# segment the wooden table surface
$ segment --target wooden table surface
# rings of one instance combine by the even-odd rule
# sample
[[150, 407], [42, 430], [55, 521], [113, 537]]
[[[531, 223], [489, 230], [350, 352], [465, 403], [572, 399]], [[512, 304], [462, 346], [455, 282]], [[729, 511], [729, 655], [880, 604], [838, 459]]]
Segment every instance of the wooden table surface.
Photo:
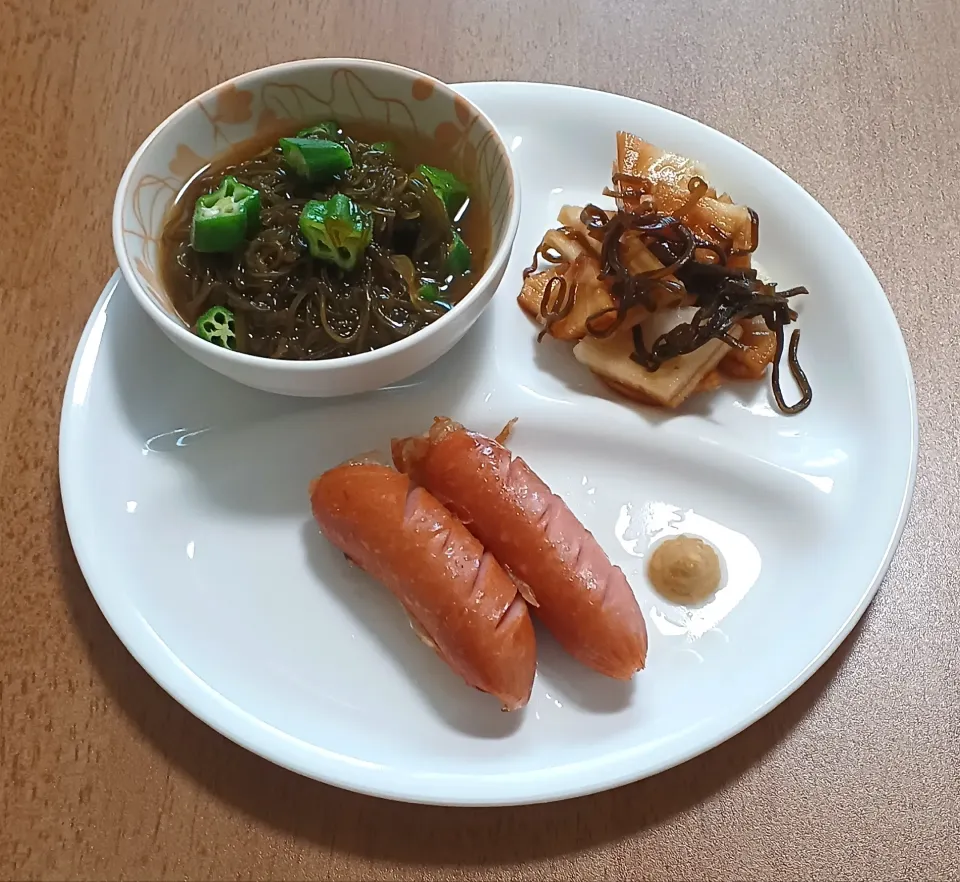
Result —
[[[960, 161], [960, 6], [952, 0], [575, 0], [343, 0], [163, 0], [3, 0], [0, 11], [0, 184], [3, 188], [0, 285], [0, 877], [15, 879], [928, 879], [960, 879], [960, 493], [960, 348], [956, 344]], [[447, 80], [524, 79], [575, 83], [648, 99], [717, 127], [770, 158], [821, 200], [858, 243], [890, 296], [913, 358], [920, 404], [922, 451], [913, 512], [890, 573], [864, 620], [825, 668], [780, 708], [723, 747], [653, 779], [594, 797], [541, 807], [461, 811], [401, 806], [338, 791], [281, 770], [228, 742], [177, 705], [133, 661], [106, 624], [83, 581], [66, 538], [57, 485], [57, 431], [63, 384], [80, 331], [115, 263], [108, 228], [114, 189], [127, 159], [156, 123], [194, 94], [245, 69], [309, 55], [364, 55], [416, 66]]]

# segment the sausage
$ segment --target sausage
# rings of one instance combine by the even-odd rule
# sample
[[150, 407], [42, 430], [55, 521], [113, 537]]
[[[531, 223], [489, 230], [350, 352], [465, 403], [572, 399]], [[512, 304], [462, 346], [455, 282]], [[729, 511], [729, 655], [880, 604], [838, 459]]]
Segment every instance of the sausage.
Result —
[[465, 682], [500, 699], [505, 710], [518, 710], [529, 701], [536, 668], [535, 635], [527, 607], [514, 582], [495, 559], [452, 513], [429, 493], [389, 466], [366, 462], [354, 462], [335, 467], [310, 483], [311, 508], [322, 533], [350, 559], [389, 589], [403, 605], [417, 631]]
[[643, 616], [623, 572], [611, 563], [597, 542], [566, 506], [526, 464], [494, 440], [469, 431], [447, 419], [437, 418], [427, 435], [392, 441], [394, 464], [450, 508], [513, 576], [530, 588], [527, 597], [540, 619], [569, 653], [592, 669], [616, 679], [629, 679], [646, 664], [647, 636]]

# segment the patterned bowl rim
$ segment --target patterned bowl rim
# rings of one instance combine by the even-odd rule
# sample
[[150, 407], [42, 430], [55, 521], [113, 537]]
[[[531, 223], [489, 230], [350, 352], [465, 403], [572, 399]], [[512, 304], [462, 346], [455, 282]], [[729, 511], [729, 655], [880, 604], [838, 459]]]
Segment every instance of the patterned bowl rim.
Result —
[[[291, 373], [313, 372], [368, 364], [386, 355], [397, 355], [419, 345], [442, 330], [462, 307], [482, 296], [487, 287], [505, 267], [510, 255], [519, 225], [521, 200], [519, 174], [498, 128], [482, 110], [446, 83], [419, 70], [379, 60], [347, 57], [325, 57], [294, 60], [247, 71], [216, 84], [202, 93], [189, 99], [166, 118], [146, 137], [128, 162], [117, 188], [112, 217], [112, 233], [114, 248], [122, 275], [142, 307], [169, 334], [188, 348], [203, 345], [203, 351], [232, 363]], [[151, 297], [140, 282], [124, 240], [124, 209], [137, 167], [162, 132], [178, 125], [197, 103], [215, 97], [225, 86], [246, 87], [268, 75], [308, 70], [319, 66], [376, 69], [413, 80], [422, 79], [429, 81], [436, 90], [464, 103], [490, 132], [508, 170], [507, 219], [501, 236], [484, 272], [464, 298], [442, 317], [404, 339], [372, 351], [334, 359], [297, 361], [265, 358], [210, 345], [195, 335]]]

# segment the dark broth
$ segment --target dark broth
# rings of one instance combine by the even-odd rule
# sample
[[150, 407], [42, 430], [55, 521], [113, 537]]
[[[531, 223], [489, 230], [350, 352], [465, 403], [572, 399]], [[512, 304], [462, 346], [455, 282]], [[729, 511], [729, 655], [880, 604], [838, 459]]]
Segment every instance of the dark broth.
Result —
[[[451, 154], [431, 139], [369, 124], [347, 124], [342, 130], [354, 156], [354, 168], [325, 185], [307, 182], [285, 167], [276, 139], [294, 135], [308, 124], [301, 122], [244, 142], [215, 160], [179, 193], [166, 218], [160, 246], [161, 279], [179, 315], [194, 331], [198, 317], [213, 306], [225, 306], [235, 314], [236, 350], [259, 356], [298, 360], [335, 358], [372, 350], [403, 339], [438, 319], [464, 297], [484, 271], [491, 243], [488, 214]], [[374, 239], [357, 266], [348, 272], [311, 257], [298, 228], [300, 210], [309, 199], [326, 199], [341, 191], [374, 214]], [[228, 173], [261, 193], [261, 230], [231, 253], [198, 253], [190, 245], [192, 215], [197, 198], [216, 189]], [[409, 173], [421, 163], [452, 171], [469, 186], [471, 197], [451, 224], [472, 251], [470, 271], [453, 277], [444, 271], [440, 221], [429, 198], [409, 182]], [[393, 168], [385, 168], [362, 146], [381, 141], [393, 143]], [[438, 294], [433, 300], [424, 300], [414, 293], [427, 282], [436, 283]], [[435, 231], [427, 221], [436, 219]]]

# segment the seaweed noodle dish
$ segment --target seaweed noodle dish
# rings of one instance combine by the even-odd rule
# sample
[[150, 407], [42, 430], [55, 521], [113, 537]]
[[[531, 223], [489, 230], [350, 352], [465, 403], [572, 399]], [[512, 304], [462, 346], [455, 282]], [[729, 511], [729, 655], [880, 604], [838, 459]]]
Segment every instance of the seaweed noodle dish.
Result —
[[398, 132], [328, 121], [290, 132], [290, 136], [241, 145], [203, 170], [181, 191], [166, 220], [160, 248], [163, 282], [181, 319], [201, 338], [234, 351], [273, 359], [312, 360], [335, 358], [371, 351], [404, 339], [442, 317], [464, 297], [482, 273], [489, 243], [488, 219], [452, 160], [433, 142]]

